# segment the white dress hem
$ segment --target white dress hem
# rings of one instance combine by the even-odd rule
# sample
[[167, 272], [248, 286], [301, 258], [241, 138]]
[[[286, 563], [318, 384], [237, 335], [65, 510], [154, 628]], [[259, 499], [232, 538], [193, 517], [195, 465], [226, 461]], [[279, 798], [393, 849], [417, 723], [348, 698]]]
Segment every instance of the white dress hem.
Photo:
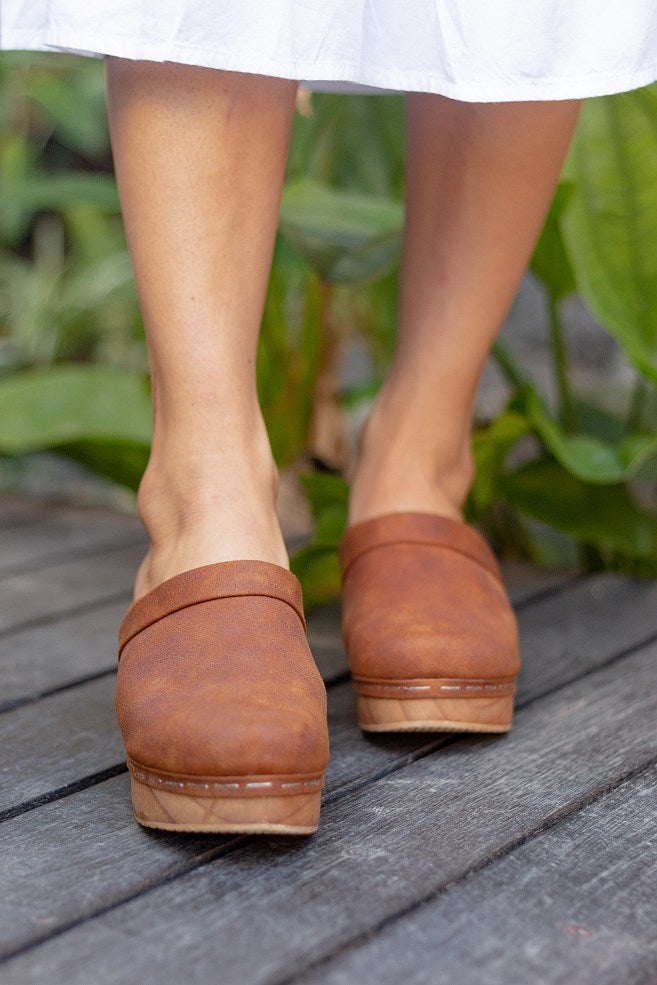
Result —
[[135, 60], [168, 61], [226, 70], [299, 80], [311, 88], [338, 91], [434, 92], [457, 100], [472, 102], [493, 102], [574, 99], [625, 92], [651, 83], [657, 79], [657, 61], [651, 66], [642, 65], [640, 71], [614, 74], [596, 73], [575, 77], [526, 78], [497, 80], [489, 78], [484, 82], [453, 81], [435, 72], [396, 71], [389, 65], [378, 68], [370, 65], [366, 67], [346, 62], [293, 62], [263, 61], [261, 55], [250, 58], [247, 53], [172, 43], [167, 46], [137, 42], [132, 38], [109, 36], [105, 30], [101, 38], [77, 35], [73, 38], [61, 32], [50, 32], [44, 42], [43, 35], [25, 30], [3, 31], [2, 48], [10, 50], [47, 51], [61, 51], [93, 57], [115, 56]]

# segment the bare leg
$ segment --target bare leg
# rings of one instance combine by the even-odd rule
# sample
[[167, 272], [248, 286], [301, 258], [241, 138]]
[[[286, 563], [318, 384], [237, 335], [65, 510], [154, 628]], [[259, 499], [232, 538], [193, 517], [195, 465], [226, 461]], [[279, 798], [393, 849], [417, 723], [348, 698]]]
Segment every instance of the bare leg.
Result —
[[255, 375], [256, 348], [271, 260], [296, 91], [296, 82], [167, 63], [134, 62], [113, 58], [108, 60], [108, 104], [115, 165], [126, 227], [147, 334], [153, 379], [154, 435], [150, 461], [139, 491], [138, 506], [153, 545], [138, 572], [135, 594], [139, 596], [174, 574], [208, 563], [241, 558], [267, 560], [287, 567], [288, 559], [274, 508], [278, 477], [257, 398]]
[[527, 103], [467, 104], [436, 95], [412, 94], [407, 97], [407, 214], [403, 255], [398, 338], [394, 360], [362, 434], [359, 460], [350, 497], [350, 523], [388, 512], [419, 509], [457, 518], [472, 479], [470, 432], [477, 385], [487, 354], [516, 290], [544, 219], [578, 117], [579, 101]]

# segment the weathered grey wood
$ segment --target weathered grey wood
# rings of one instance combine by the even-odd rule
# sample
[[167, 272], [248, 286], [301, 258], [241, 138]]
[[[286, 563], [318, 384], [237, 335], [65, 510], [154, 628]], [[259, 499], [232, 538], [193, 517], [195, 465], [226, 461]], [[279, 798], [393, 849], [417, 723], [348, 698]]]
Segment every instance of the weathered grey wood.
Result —
[[130, 593], [126, 592], [122, 600], [99, 604], [93, 608], [41, 625], [29, 627], [0, 642], [3, 653], [2, 686], [0, 697], [0, 712], [17, 703], [35, 699], [44, 693], [73, 684], [93, 675], [112, 671], [116, 668], [118, 628], [129, 603]]
[[[8, 961], [1, 970], [4, 985], [48, 980], [51, 985], [114, 981], [203, 982], [220, 974], [221, 985], [283, 982], [453, 881], [584, 806], [591, 797], [656, 758], [654, 671], [657, 646], [651, 645], [519, 711], [512, 734], [501, 740], [471, 738], [458, 741], [385, 777], [327, 801], [319, 833], [309, 840], [252, 840], [217, 859], [74, 928]], [[46, 893], [38, 913], [42, 922], [62, 911], [60, 898], [49, 912]], [[61, 873], [74, 863], [68, 851], [59, 860]], [[77, 896], [84, 895], [85, 880], [93, 881], [93, 871], [85, 870]]]
[[[177, 839], [146, 835], [130, 818], [126, 776], [120, 776], [6, 823], [0, 831], [10, 839], [2, 855], [17, 862], [15, 889], [8, 883], [6, 899], [22, 901], [7, 924], [11, 947], [73, 920], [144, 884], [167, 877], [204, 856], [230, 846], [230, 840]], [[563, 586], [562, 575], [529, 581], [524, 572], [511, 572], [507, 579], [513, 598], [524, 601], [548, 594], [521, 614], [526, 668], [520, 694], [521, 703], [656, 633], [654, 595], [619, 579], [605, 578], [571, 585], [556, 598], [549, 595]], [[19, 708], [0, 720], [11, 720], [9, 751], [27, 752], [26, 771], [12, 769], [12, 797], [27, 776], [28, 796], [37, 796], [119, 763], [123, 754], [112, 712], [112, 678], [69, 691], [72, 700], [55, 706], [56, 694], [33, 706], [34, 717], [19, 718]], [[15, 629], [2, 645], [12, 644], [10, 673], [13, 698], [30, 696], [114, 666], [116, 632], [143, 547], [142, 541], [133, 559], [115, 573], [124, 587], [124, 602], [106, 603], [91, 595], [86, 612], [68, 616], [55, 607], [46, 625]], [[406, 758], [432, 746], [432, 736], [362, 740], [355, 725], [352, 691], [347, 685], [331, 688], [330, 709], [333, 757], [327, 786], [332, 795], [346, 786], [371, 781], [376, 775], [401, 765]], [[339, 608], [337, 604], [311, 614], [308, 631], [318, 664], [329, 681], [340, 677], [346, 669], [339, 628]], [[24, 894], [28, 882], [52, 901], [59, 900], [58, 916], [33, 920], [29, 913], [39, 913], [39, 900]], [[545, 665], [560, 631], [549, 632], [561, 619], [566, 621], [570, 643], [560, 647], [556, 666]], [[61, 848], [73, 830], [79, 837], [81, 851], [76, 851], [76, 864], [62, 867]], [[77, 577], [85, 592], [94, 571], [79, 565]], [[107, 864], [108, 853], [122, 860], [116, 869]], [[627, 616], [622, 621], [609, 618], [622, 607]], [[33, 880], [24, 880], [32, 862], [37, 863]], [[101, 574], [100, 583], [107, 588], [112, 575]], [[48, 777], [42, 789], [29, 782]], [[72, 589], [76, 577], [65, 564]], [[51, 557], [46, 571], [58, 570]], [[117, 754], [108, 761], [107, 753], [114, 748]], [[83, 705], [91, 714], [78, 714]], [[99, 827], [108, 837], [98, 838]]]
[[457, 981], [475, 985], [540, 983], [544, 985], [647, 985], [657, 980], [657, 895], [656, 886], [657, 769], [653, 768], [605, 795], [601, 799], [467, 879], [441, 893], [437, 898], [385, 927], [358, 946], [351, 947], [311, 973], [294, 980], [300, 985], [349, 985], [376, 980], [377, 985], [454, 985]]
[[6, 494], [1, 494], [0, 499], [0, 531], [38, 519], [55, 508], [53, 504], [49, 502]]
[[[23, 803], [74, 783], [81, 778], [116, 767], [124, 761], [124, 752], [113, 710], [114, 675], [109, 676], [54, 694], [39, 702], [13, 710], [0, 717], [0, 742], [3, 752], [0, 774], [0, 813], [9, 811]], [[355, 700], [351, 685], [345, 681], [329, 690], [329, 717], [333, 755], [326, 774], [329, 787], [335, 789], [404, 759], [415, 750], [434, 744], [435, 736], [408, 736], [389, 739], [375, 738], [363, 743], [356, 721]]]
[[114, 677], [109, 676], [49, 696], [41, 701], [13, 709], [0, 715], [0, 814], [21, 803], [77, 781], [82, 777], [113, 767], [123, 759], [124, 753], [114, 716], [113, 703]]
[[506, 560], [501, 563], [501, 568], [506, 588], [515, 607], [521, 605], [529, 600], [554, 591], [564, 587], [575, 580], [577, 576], [570, 572], [540, 568], [525, 562], [512, 560]]
[[[521, 683], [523, 688], [533, 681], [541, 691], [568, 678], [569, 673], [579, 674], [587, 666], [597, 666], [599, 661], [653, 636], [657, 631], [657, 587], [654, 582], [633, 582], [613, 576], [602, 575], [563, 587], [556, 593], [522, 608], [519, 613], [524, 667]], [[115, 665], [117, 630], [130, 598], [130, 588], [126, 586], [121, 601], [89, 603], [94, 608], [19, 630], [0, 643], [3, 665], [1, 708], [102, 671], [110, 671]], [[335, 603], [311, 614], [309, 618], [309, 636], [314, 655], [325, 679], [330, 681], [344, 675], [348, 669], [341, 638], [339, 604]], [[116, 571], [118, 584], [130, 585], [133, 557], [129, 557]], [[107, 591], [107, 577], [99, 579], [98, 588]], [[78, 561], [78, 574], [87, 566]], [[93, 573], [96, 564], [88, 562]]]
[[216, 855], [222, 845], [229, 845], [234, 839], [222, 836], [157, 836], [136, 824], [131, 810], [128, 775], [124, 773], [95, 786], [4, 823], [0, 827], [0, 843], [3, 854], [3, 891], [0, 897], [0, 954], [47, 934], [88, 913], [111, 903], [122, 893], [134, 892], [151, 880], [165, 878], [206, 857]]
[[[524, 660], [517, 701], [521, 703], [535, 698], [550, 689], [614, 658], [618, 653], [657, 632], [657, 584], [633, 582], [610, 576], [599, 576], [519, 611]], [[0, 714], [0, 742], [5, 752], [5, 763], [11, 763], [11, 777], [0, 772], [0, 811], [118, 763], [123, 756], [112, 711], [113, 679], [107, 677], [48, 697], [34, 704]], [[320, 636], [324, 672], [331, 676], [347, 665], [336, 634], [328, 625]], [[414, 738], [403, 749], [425, 745], [425, 738]], [[616, 617], [622, 609], [623, 619]], [[3, 648], [12, 641], [4, 640]]]
[[[122, 761], [123, 751], [113, 715], [113, 676], [53, 696], [36, 704], [0, 717], [0, 741], [5, 752], [5, 762], [19, 762], [4, 776], [2, 805], [5, 809], [76, 781], [79, 777], [102, 771]], [[436, 736], [426, 735], [361, 738], [356, 722], [353, 692], [349, 683], [329, 689], [329, 716], [332, 756], [327, 775], [327, 789], [333, 791], [393, 768], [407, 757], [435, 744]], [[519, 705], [540, 695], [543, 656], [540, 650], [541, 635], [563, 607], [564, 599], [556, 596], [552, 601], [552, 612], [548, 603], [541, 603], [545, 617], [530, 624], [535, 635], [530, 639], [526, 669], [518, 696]], [[561, 647], [559, 666], [563, 675], [571, 675], [590, 665], [591, 653], [578, 647], [573, 655], [567, 647]], [[593, 636], [590, 641], [594, 656], [601, 663], [616, 653], [614, 637], [607, 631], [603, 641]], [[33, 836], [38, 839], [38, 824], [32, 836], [22, 827], [24, 820], [11, 821], [17, 834], [6, 854], [18, 857], [22, 829], [28, 846]], [[75, 822], [76, 798], [66, 798], [61, 822], [63, 830]], [[595, 593], [592, 597], [608, 606], [609, 598]], [[51, 861], [43, 861], [42, 871], [52, 871]], [[97, 862], [102, 866], [105, 848], [102, 844]], [[578, 638], [576, 621], [568, 630]], [[37, 815], [55, 808], [47, 807], [36, 811]], [[42, 847], [30, 848], [40, 857]], [[326, 639], [330, 639], [330, 623], [326, 628]], [[12, 728], [3, 728], [6, 722], [13, 723]], [[92, 797], [89, 791], [78, 796]], [[595, 612], [589, 616], [595, 623]]]
[[600, 666], [602, 653], [607, 660], [615, 653], [620, 653], [657, 637], [657, 581], [635, 581], [610, 574], [604, 574], [575, 582], [564, 590], [519, 610], [520, 639], [523, 667], [519, 682], [522, 695], [542, 694], [582, 674], [586, 669]]
[[[2, 635], [47, 618], [52, 619], [96, 603], [110, 600], [131, 589], [136, 568], [143, 555], [143, 542], [135, 540], [134, 544], [109, 549], [87, 557], [45, 564], [37, 570], [0, 578], [0, 595], [2, 602], [0, 613], [0, 631]], [[3, 641], [2, 650], [9, 644]]]
[[[63, 605], [76, 607], [79, 599], [75, 579], [79, 576], [85, 592], [81, 612], [58, 612], [56, 607], [44, 618], [40, 576], [29, 597], [21, 600], [20, 617], [25, 622], [4, 631], [11, 635], [11, 642], [1, 642], [3, 668], [0, 710], [58, 688], [73, 684], [91, 675], [114, 668], [117, 631], [131, 597], [131, 588], [134, 572], [146, 542], [135, 537], [134, 551], [129, 547], [126, 557], [107, 573], [107, 561], [91, 557], [66, 564], [64, 572], [67, 588], [63, 596]], [[334, 602], [310, 613], [308, 617], [308, 634], [315, 659], [324, 678], [329, 682], [346, 674], [347, 668], [340, 628], [340, 602]], [[567, 582], [551, 573], [544, 574], [517, 564], [513, 569], [509, 587], [512, 596], [522, 605], [546, 591], [567, 590]], [[7, 606], [5, 622], [16, 618], [16, 608]], [[19, 582], [18, 590], [29, 591], [30, 580]], [[54, 602], [50, 588], [44, 597], [47, 604]], [[118, 597], [120, 601], [106, 601], [108, 593]], [[9, 587], [0, 580], [0, 592]], [[94, 597], [96, 588], [101, 598], [96, 602]], [[14, 583], [14, 603], [16, 599], [16, 583]], [[95, 581], [97, 569], [101, 575]], [[113, 584], [117, 593], [110, 592]]]
[[[138, 887], [144, 879], [158, 879], [183, 860], [205, 853], [207, 846], [202, 838], [154, 838], [135, 825], [130, 808], [128, 778], [123, 774], [0, 824], [0, 853], [6, 862], [3, 868], [3, 892], [0, 896], [0, 953], [24, 943], [41, 932], [38, 901], [43, 898], [51, 908], [55, 899], [61, 923], [79, 915], [80, 898], [99, 904], [92, 892], [99, 893], [100, 906], [126, 891], [128, 886]], [[326, 794], [407, 763], [409, 755], [436, 745], [436, 736], [411, 736], [363, 741], [356, 722], [355, 699], [350, 684], [333, 686], [329, 694], [329, 719], [333, 755], [327, 771]], [[68, 844], [68, 832], [76, 830], [76, 858], [62, 858], [62, 848]], [[74, 763], [70, 775], [66, 761], [61, 780], [77, 775]], [[222, 845], [231, 839], [208, 839], [211, 846]], [[25, 878], [27, 870], [34, 870], [35, 880]], [[113, 863], [107, 868], [108, 854]], [[117, 861], [124, 858], [123, 868]]]
[[[62, 617], [45, 625], [30, 626], [17, 632], [0, 644], [3, 651], [2, 688], [0, 695], [0, 711], [58, 688], [71, 686], [89, 676], [114, 670], [116, 665], [118, 628], [130, 602], [131, 590], [126, 590], [121, 600], [102, 603], [78, 613]], [[345, 673], [346, 663], [340, 630], [339, 617], [335, 606], [328, 606], [326, 612], [319, 610], [308, 618], [308, 636], [318, 665], [326, 680], [331, 680]]]
[[65, 559], [81, 552], [88, 554], [95, 548], [106, 546], [114, 542], [125, 543], [130, 537], [145, 543], [143, 529], [136, 517], [128, 516], [105, 510], [90, 509], [86, 510], [60, 507], [42, 510], [32, 516], [28, 515], [22, 523], [17, 522], [0, 529], [0, 573], [5, 574], [19, 570], [23, 571], [42, 563], [51, 563], [56, 559]]

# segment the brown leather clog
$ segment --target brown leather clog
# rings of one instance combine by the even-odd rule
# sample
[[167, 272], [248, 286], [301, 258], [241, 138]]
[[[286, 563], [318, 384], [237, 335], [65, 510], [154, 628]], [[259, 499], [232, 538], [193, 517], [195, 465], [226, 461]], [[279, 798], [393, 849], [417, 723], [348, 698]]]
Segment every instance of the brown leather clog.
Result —
[[134, 810], [138, 821], [146, 826], [173, 830], [305, 834], [317, 829], [328, 746], [325, 687], [308, 648], [301, 587], [294, 574], [279, 565], [257, 560], [238, 560], [205, 565], [171, 578], [131, 605], [119, 631], [119, 665], [116, 689], [116, 711], [127, 752]]
[[339, 547], [343, 590], [343, 633], [357, 695], [360, 727], [367, 731], [448, 731], [505, 732], [511, 727], [516, 676], [520, 667], [515, 616], [507, 597], [493, 553], [479, 534], [467, 524], [436, 515], [417, 512], [398, 512], [376, 517], [357, 523], [345, 531]]

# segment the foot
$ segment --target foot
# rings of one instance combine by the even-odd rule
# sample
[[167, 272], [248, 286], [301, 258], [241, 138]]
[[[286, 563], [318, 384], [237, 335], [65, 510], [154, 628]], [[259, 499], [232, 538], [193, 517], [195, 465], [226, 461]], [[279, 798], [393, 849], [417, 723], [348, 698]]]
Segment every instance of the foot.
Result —
[[238, 439], [234, 436], [219, 448], [204, 447], [203, 452], [162, 450], [153, 453], [139, 490], [138, 509], [151, 541], [151, 546], [137, 572], [134, 599], [140, 597], [174, 575], [206, 564], [237, 559], [265, 560], [289, 569], [288, 557], [276, 511], [278, 473], [264, 432], [256, 436]]
[[442, 420], [437, 415], [430, 424], [425, 416], [417, 418], [411, 413], [400, 413], [400, 408], [381, 391], [362, 430], [359, 442], [357, 465], [351, 483], [348, 517], [348, 526], [373, 517], [395, 512], [413, 511], [431, 513], [462, 521], [462, 508], [473, 478], [474, 469], [470, 446], [470, 429], [460, 420]]

